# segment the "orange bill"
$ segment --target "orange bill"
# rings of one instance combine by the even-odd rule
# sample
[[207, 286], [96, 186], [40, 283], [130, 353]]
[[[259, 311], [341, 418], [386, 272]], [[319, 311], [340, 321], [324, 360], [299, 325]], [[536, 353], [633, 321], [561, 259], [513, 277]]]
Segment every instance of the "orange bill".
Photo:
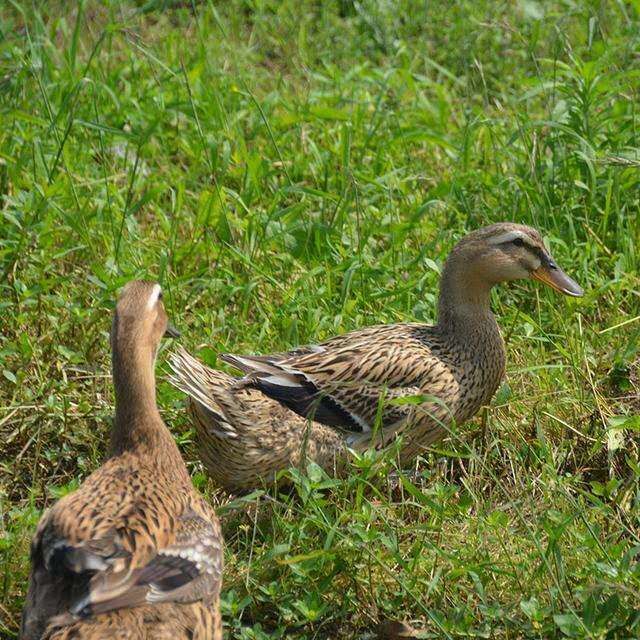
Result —
[[582, 296], [584, 293], [583, 289], [571, 278], [558, 267], [550, 256], [541, 264], [541, 266], [532, 273], [532, 277], [544, 283], [559, 292], [569, 296], [578, 297]]

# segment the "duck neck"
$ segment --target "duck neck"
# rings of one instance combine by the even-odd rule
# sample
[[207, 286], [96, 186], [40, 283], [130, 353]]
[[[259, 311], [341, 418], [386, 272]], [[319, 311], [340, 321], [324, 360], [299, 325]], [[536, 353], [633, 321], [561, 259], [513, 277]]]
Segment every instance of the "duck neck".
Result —
[[155, 353], [151, 345], [114, 339], [112, 366], [116, 405], [115, 419], [111, 437], [111, 451], [115, 455], [124, 451], [144, 447], [155, 447], [166, 429], [159, 413], [156, 402], [155, 375], [154, 369], [155, 361]]
[[474, 333], [484, 325], [493, 328], [498, 326], [490, 307], [490, 295], [492, 284], [483, 277], [463, 255], [451, 255], [445, 264], [442, 275], [439, 299], [438, 326], [443, 332], [462, 337], [472, 329]]

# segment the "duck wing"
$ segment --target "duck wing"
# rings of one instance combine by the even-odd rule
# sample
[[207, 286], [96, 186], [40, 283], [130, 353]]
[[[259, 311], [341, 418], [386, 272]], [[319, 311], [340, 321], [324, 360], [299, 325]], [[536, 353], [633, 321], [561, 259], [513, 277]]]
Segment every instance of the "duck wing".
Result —
[[271, 361], [261, 357], [225, 355], [221, 359], [247, 373], [246, 381], [269, 397], [283, 404], [300, 415], [326, 425], [356, 432], [369, 431], [369, 427], [358, 415], [353, 413], [334, 398], [331, 394], [323, 392], [303, 371], [290, 366], [284, 362]]
[[87, 592], [70, 606], [70, 613], [77, 618], [83, 618], [119, 609], [155, 603], [172, 602], [186, 603], [200, 600], [211, 601], [220, 590], [222, 571], [222, 540], [218, 525], [189, 509], [178, 518], [172, 543], [160, 549], [143, 566], [135, 567], [132, 554], [107, 563], [107, 568], [95, 573], [89, 582]]
[[436, 381], [436, 371], [444, 365], [432, 352], [428, 339], [431, 328], [420, 324], [398, 324], [371, 327], [339, 336], [319, 345], [272, 356], [244, 356], [225, 354], [221, 359], [246, 373], [242, 383], [256, 388], [290, 408], [298, 414], [330, 426], [357, 433], [371, 431], [379, 418], [384, 428], [407, 418], [411, 412], [411, 406], [390, 402], [399, 398], [423, 394], [424, 382], [431, 377]]

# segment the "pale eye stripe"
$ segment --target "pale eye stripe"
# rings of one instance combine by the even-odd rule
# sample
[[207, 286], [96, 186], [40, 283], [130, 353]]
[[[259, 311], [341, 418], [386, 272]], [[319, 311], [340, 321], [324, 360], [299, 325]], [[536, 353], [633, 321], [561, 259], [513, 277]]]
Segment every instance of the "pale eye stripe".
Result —
[[147, 309], [150, 310], [154, 307], [158, 300], [161, 292], [161, 287], [157, 283], [153, 288], [148, 300], [147, 305]]
[[532, 247], [531, 243], [527, 237], [521, 231], [513, 230], [488, 239], [488, 243], [492, 245], [497, 245], [509, 242], [519, 238], [529, 247]]

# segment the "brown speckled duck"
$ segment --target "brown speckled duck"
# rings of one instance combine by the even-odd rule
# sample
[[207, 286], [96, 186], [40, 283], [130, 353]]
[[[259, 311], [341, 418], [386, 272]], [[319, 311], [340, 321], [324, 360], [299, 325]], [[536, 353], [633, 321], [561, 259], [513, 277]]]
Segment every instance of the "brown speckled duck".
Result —
[[291, 464], [297, 464], [304, 454], [326, 468], [334, 467], [345, 447], [357, 449], [385, 445], [398, 433], [403, 433], [402, 460], [407, 463], [452, 426], [466, 421], [491, 400], [504, 374], [505, 346], [490, 306], [490, 291], [497, 283], [534, 277], [567, 296], [582, 296], [582, 289], [557, 266], [536, 229], [513, 223], [499, 223], [471, 232], [456, 245], [443, 266], [437, 325], [410, 323], [373, 326], [335, 337], [321, 344], [271, 356], [225, 355], [221, 358], [246, 374], [239, 380], [205, 367], [182, 350], [172, 358], [173, 383], [192, 397], [191, 408], [198, 432], [202, 457], [215, 480], [230, 491], [249, 490]]
[[109, 457], [102, 467], [89, 476], [79, 489], [58, 501], [42, 517], [32, 543], [30, 584], [22, 619], [21, 637], [26, 640], [39, 639], [55, 640], [120, 638], [181, 640], [185, 639], [222, 639], [219, 599], [222, 571], [222, 538], [215, 512], [194, 489], [181, 455], [156, 406], [154, 364], [161, 337], [171, 331], [161, 299], [160, 285], [138, 281], [127, 284], [118, 300], [111, 333], [116, 409]]

